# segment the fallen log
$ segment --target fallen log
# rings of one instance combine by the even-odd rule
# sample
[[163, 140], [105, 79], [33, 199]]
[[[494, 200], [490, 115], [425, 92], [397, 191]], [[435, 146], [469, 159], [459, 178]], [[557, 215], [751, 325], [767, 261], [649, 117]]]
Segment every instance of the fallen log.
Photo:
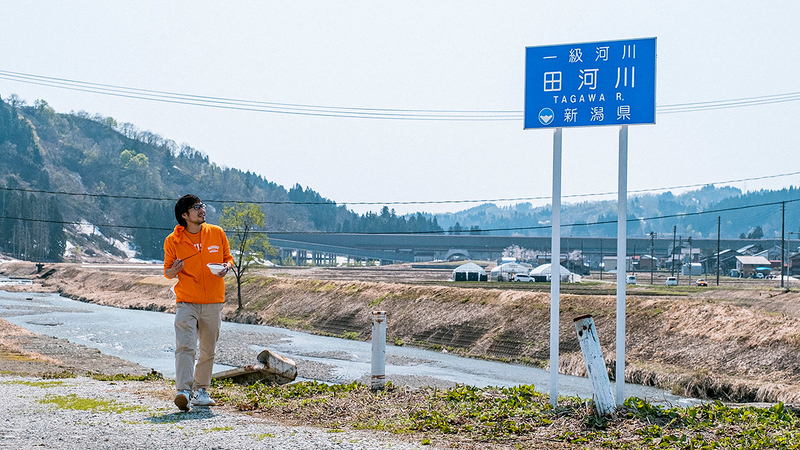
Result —
[[259, 364], [250, 365], [231, 369], [212, 374], [212, 378], [219, 380], [227, 379], [237, 384], [251, 384], [258, 382], [282, 385], [295, 380], [297, 375], [297, 368], [296, 363], [292, 360], [269, 350], [264, 350], [257, 357]]

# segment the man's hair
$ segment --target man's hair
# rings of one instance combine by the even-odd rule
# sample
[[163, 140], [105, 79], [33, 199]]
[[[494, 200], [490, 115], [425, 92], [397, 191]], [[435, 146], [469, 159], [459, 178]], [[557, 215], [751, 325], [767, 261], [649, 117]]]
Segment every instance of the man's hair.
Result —
[[202, 201], [196, 196], [192, 194], [187, 194], [182, 197], [176, 202], [174, 210], [175, 210], [175, 216], [177, 221], [181, 226], [186, 227], [187, 224], [185, 219], [181, 216], [185, 213], [194, 205]]

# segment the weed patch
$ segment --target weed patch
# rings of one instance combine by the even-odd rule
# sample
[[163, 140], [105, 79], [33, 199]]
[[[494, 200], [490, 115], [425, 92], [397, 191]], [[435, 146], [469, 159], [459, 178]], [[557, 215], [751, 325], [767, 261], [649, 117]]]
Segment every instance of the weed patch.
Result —
[[109, 375], [97, 373], [88, 373], [87, 376], [98, 381], [158, 381], [163, 380], [163, 375], [154, 371], [144, 375], [137, 375], [121, 374]]
[[80, 397], [74, 394], [65, 396], [55, 395], [49, 395], [39, 401], [39, 403], [46, 404], [52, 404], [61, 409], [70, 410], [79, 410], [95, 412], [111, 412], [115, 413], [134, 412], [142, 412], [148, 410], [140, 406], [128, 405], [122, 404], [112, 400], [102, 400], [90, 398]]
[[60, 386], [65, 383], [61, 381], [35, 381], [15, 380], [2, 382], [5, 384], [16, 385], [22, 385], [34, 387], [44, 388], [48, 388]]
[[240, 410], [261, 410], [305, 423], [324, 427], [333, 432], [349, 429], [364, 429], [419, 436], [417, 441], [432, 444], [434, 440], [452, 447], [460, 447], [459, 443], [480, 443], [496, 448], [515, 448], [549, 441], [555, 447], [576, 445], [583, 448], [678, 449], [768, 448], [797, 449], [800, 438], [798, 413], [779, 404], [769, 408], [737, 408], [715, 403], [686, 408], [665, 408], [637, 398], [630, 398], [614, 414], [597, 416], [591, 401], [572, 397], [560, 397], [558, 408], [550, 405], [548, 395], [537, 392], [531, 385], [505, 388], [458, 386], [448, 390], [399, 388], [388, 382], [384, 391], [373, 392], [367, 386], [357, 383], [331, 385], [314, 382], [304, 382], [281, 386], [253, 385], [245, 387], [231, 384], [217, 386], [215, 390], [222, 398], [238, 398]]

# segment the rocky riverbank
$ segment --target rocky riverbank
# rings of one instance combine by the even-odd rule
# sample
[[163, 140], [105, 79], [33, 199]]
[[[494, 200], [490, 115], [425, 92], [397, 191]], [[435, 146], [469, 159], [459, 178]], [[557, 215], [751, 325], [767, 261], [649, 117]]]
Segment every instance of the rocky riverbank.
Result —
[[[447, 350], [459, 354], [547, 367], [549, 351], [549, 294], [515, 284], [506, 288], [476, 283], [464, 284], [398, 281], [363, 281], [393, 279], [378, 269], [370, 271], [329, 272], [337, 276], [325, 277], [325, 270], [315, 271], [315, 277], [300, 276], [280, 270], [259, 272], [247, 277], [243, 286], [243, 309], [237, 309], [235, 280], [228, 278], [228, 298], [224, 313], [226, 320], [270, 325], [352, 338], [368, 339], [371, 328], [371, 310], [387, 310], [389, 343]], [[794, 357], [800, 350], [799, 294], [773, 288], [691, 288], [671, 289], [638, 286], [629, 288], [627, 302], [627, 381], [670, 389], [676, 394], [733, 401], [800, 402], [800, 364]], [[35, 286], [18, 288], [57, 291], [72, 298], [113, 306], [171, 312], [175, 304], [169, 293], [169, 281], [162, 277], [159, 270], [104, 269], [65, 265], [46, 266], [38, 273], [32, 264], [4, 265], [7, 274], [32, 276]], [[585, 283], [578, 292], [561, 294], [560, 372], [583, 376], [584, 368], [571, 318], [584, 314], [593, 314], [612, 377], [614, 356], [615, 298], [606, 285]]]

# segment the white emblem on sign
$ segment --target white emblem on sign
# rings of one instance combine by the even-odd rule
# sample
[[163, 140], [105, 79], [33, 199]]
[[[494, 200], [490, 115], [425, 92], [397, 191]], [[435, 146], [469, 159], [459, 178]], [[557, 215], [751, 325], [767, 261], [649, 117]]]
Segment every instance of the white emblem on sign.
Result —
[[544, 125], [547, 125], [551, 123], [554, 117], [554, 115], [553, 111], [549, 108], [544, 108], [539, 112], [538, 117], [539, 121]]

